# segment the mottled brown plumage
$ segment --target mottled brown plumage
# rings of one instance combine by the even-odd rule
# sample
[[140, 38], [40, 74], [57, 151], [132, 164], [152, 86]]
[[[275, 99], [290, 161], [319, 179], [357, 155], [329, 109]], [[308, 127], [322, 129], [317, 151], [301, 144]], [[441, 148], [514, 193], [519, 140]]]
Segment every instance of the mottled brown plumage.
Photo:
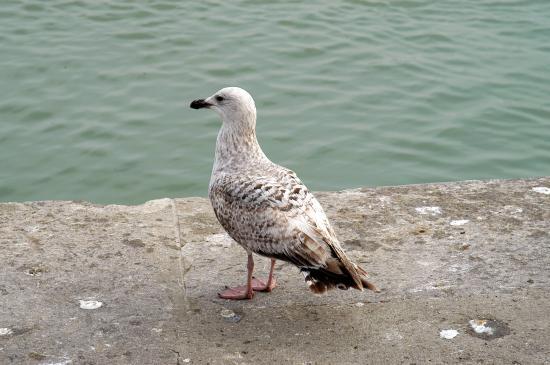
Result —
[[310, 289], [316, 293], [322, 293], [332, 288], [347, 289], [351, 287], [361, 290], [365, 287], [372, 290], [378, 289], [366, 280], [366, 272], [348, 259], [342, 248], [320, 204], [294, 172], [270, 161], [265, 155], [258, 144], [255, 131], [256, 109], [252, 97], [245, 91], [239, 88], [225, 88], [205, 100], [197, 100], [190, 105], [194, 108], [206, 107], [216, 111], [222, 116], [223, 124], [217, 138], [215, 158], [209, 189], [209, 197], [217, 219], [230, 236], [249, 253], [249, 281], [246, 289], [239, 288], [220, 296], [232, 299], [251, 298], [253, 286], [249, 283], [253, 266], [252, 253], [292, 263], [301, 270]]

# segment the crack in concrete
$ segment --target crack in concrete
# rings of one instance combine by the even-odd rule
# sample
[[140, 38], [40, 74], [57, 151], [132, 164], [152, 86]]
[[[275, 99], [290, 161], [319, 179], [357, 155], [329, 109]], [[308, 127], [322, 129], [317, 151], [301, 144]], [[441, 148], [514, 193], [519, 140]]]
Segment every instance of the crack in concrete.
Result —
[[175, 199], [171, 199], [173, 221], [175, 233], [174, 236], [175, 236], [176, 244], [179, 250], [178, 267], [178, 273], [179, 271], [178, 279], [178, 283], [183, 291], [183, 295], [184, 299], [187, 299], [187, 291], [185, 279], [186, 274], [190, 271], [192, 265], [188, 264], [187, 263], [182, 253], [185, 244], [182, 244], [180, 226], [176, 203]]
[[[277, 265], [281, 288], [271, 295], [259, 294], [249, 302], [230, 302], [216, 298], [216, 287], [242, 280], [244, 251], [223, 233], [205, 198], [163, 199], [132, 207], [111, 205], [104, 207], [87, 203], [47, 202], [16, 204], [0, 203], [0, 278], [0, 302], [5, 301], [7, 310], [0, 312], [0, 363], [52, 362], [93, 363], [164, 363], [180, 365], [191, 363], [272, 363], [274, 358], [281, 363], [365, 363], [421, 363], [432, 362], [453, 364], [482, 362], [491, 359], [498, 363], [544, 363], [548, 351], [549, 277], [549, 196], [530, 191], [533, 186], [550, 186], [550, 177], [531, 180], [468, 182], [384, 188], [365, 188], [359, 193], [323, 193], [318, 195], [351, 257], [361, 263], [385, 291], [379, 294], [337, 291], [325, 296], [312, 296], [293, 266]], [[494, 340], [469, 336], [469, 320], [475, 320], [478, 332], [497, 331], [496, 318], [508, 327], [510, 334]], [[83, 312], [77, 300], [94, 298], [107, 304], [101, 309]], [[413, 207], [437, 204], [442, 210], [442, 216], [419, 215]], [[242, 317], [239, 322], [226, 321], [220, 312], [224, 307]], [[451, 340], [442, 339], [439, 332], [446, 329], [455, 329], [460, 333]], [[449, 224], [452, 219], [469, 219], [470, 223], [455, 227]], [[33, 248], [23, 232], [39, 240]]]
[[180, 361], [181, 357], [180, 353], [178, 353], [180, 352], [173, 349], [169, 349], [176, 354], [177, 358], [177, 360], [176, 365], [182, 365]]

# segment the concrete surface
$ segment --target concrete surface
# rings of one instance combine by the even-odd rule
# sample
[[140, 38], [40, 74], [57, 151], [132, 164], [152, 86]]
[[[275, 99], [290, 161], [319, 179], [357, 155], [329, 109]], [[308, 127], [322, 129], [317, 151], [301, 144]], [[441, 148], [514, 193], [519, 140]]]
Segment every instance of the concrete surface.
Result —
[[[139, 206], [97, 205], [85, 202], [58, 202], [0, 203], [0, 364], [379, 364], [472, 363], [495, 364], [550, 364], [550, 177], [528, 180], [482, 181], [363, 189], [317, 194], [350, 256], [362, 264], [384, 292], [334, 291], [324, 296], [311, 295], [297, 269], [286, 264], [277, 265], [278, 287], [271, 294], [258, 293], [252, 301], [232, 302], [218, 299], [216, 293], [225, 285], [241, 284], [245, 277], [245, 253], [221, 231], [205, 198], [160, 199]], [[258, 258], [256, 276], [266, 275], [268, 260]], [[455, 330], [456, 336], [450, 339], [440, 337], [441, 330]], [[180, 235], [174, 220], [176, 209]]]

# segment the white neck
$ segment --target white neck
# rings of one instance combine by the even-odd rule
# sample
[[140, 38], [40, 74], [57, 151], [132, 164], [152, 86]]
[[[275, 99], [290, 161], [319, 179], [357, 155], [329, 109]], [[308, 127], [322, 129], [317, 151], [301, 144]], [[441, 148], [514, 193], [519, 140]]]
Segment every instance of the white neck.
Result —
[[[239, 120], [233, 120], [224, 118], [223, 124], [218, 134], [216, 146], [214, 166], [213, 167], [213, 173], [218, 171], [229, 170], [236, 166], [248, 166], [252, 167], [259, 162], [269, 161], [262, 150], [257, 140], [255, 129], [256, 119], [255, 113], [251, 113], [244, 118]], [[240, 115], [241, 119], [244, 116]]]

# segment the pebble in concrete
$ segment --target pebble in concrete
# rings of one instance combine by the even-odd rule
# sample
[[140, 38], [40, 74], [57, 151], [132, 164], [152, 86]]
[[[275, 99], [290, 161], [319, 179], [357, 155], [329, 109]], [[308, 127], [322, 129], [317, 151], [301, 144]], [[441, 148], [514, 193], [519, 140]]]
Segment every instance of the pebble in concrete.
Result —
[[221, 310], [220, 314], [226, 321], [231, 322], [237, 323], [238, 322], [241, 320], [241, 316], [237, 314], [233, 311], [229, 309], [225, 308]]
[[487, 324], [487, 320], [470, 320], [469, 323], [474, 332], [478, 334], [483, 334], [492, 335], [494, 331], [493, 332], [493, 328], [488, 325]]
[[477, 319], [473, 319], [468, 322], [471, 328], [471, 334], [477, 337], [490, 340], [491, 339], [499, 338], [509, 334], [510, 330], [507, 324], [503, 322], [497, 320]]

